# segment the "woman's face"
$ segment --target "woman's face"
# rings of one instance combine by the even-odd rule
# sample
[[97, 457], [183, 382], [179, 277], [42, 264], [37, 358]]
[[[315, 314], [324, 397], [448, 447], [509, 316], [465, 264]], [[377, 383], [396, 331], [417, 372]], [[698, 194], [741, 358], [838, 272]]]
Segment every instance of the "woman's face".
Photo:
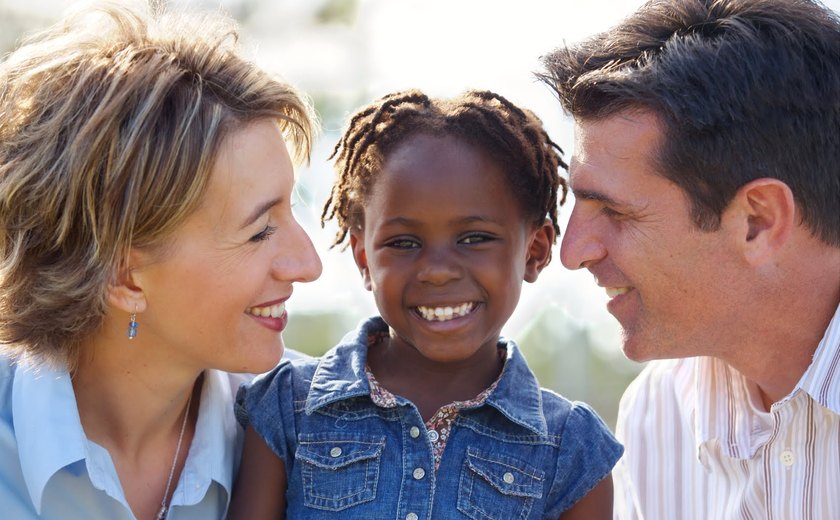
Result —
[[214, 368], [234, 372], [261, 372], [272, 368], [282, 356], [284, 346], [280, 335], [286, 324], [285, 304], [293, 292], [293, 282], [313, 281], [321, 274], [321, 262], [310, 240], [293, 215], [291, 201], [294, 182], [293, 169], [280, 129], [272, 120], [260, 120], [234, 131], [222, 142], [203, 201], [173, 236], [171, 246], [159, 257], [142, 261], [132, 272], [133, 281], [143, 292], [146, 307], [137, 313], [138, 329], [137, 348], [163, 349], [160, 354], [171, 357], [170, 362], [201, 369]]

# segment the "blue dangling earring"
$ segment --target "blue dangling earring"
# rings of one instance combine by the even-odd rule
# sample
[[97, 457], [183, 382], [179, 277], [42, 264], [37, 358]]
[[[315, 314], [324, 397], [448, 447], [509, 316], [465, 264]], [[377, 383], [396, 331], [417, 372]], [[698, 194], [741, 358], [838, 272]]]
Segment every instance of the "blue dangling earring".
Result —
[[[138, 324], [136, 320], [136, 312], [135, 312], [130, 315], [130, 322], [128, 328], [128, 333], [127, 331], [128, 339], [130, 340], [134, 339], [137, 335], [138, 328]], [[136, 311], [136, 307], [135, 310]]]

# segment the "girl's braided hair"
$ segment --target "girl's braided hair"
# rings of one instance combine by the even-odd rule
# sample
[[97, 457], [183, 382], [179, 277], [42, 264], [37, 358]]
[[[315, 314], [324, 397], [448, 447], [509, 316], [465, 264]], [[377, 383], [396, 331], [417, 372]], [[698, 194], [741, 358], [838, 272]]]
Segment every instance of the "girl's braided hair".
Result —
[[389, 94], [362, 108], [352, 115], [346, 130], [337, 143], [329, 159], [334, 159], [337, 178], [321, 215], [321, 225], [334, 218], [340, 226], [332, 245], [342, 245], [351, 227], [362, 227], [365, 200], [390, 154], [405, 141], [416, 135], [451, 136], [479, 149], [499, 163], [526, 217], [539, 226], [548, 216], [558, 236], [557, 210], [567, 196], [567, 183], [557, 170], [569, 168], [562, 158], [563, 152], [548, 136], [539, 118], [528, 110], [520, 108], [501, 96], [489, 91], [469, 91], [454, 99], [434, 99], [416, 89]]

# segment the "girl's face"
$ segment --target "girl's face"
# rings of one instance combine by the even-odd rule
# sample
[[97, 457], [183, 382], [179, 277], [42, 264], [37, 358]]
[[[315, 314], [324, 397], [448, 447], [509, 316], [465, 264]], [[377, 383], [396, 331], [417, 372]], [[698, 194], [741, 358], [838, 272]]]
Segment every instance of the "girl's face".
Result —
[[174, 361], [201, 368], [215, 368], [233, 372], [260, 372], [270, 369], [279, 361], [284, 349], [280, 334], [286, 324], [285, 303], [293, 292], [293, 282], [313, 281], [321, 274], [321, 264], [309, 238], [292, 215], [291, 200], [294, 181], [292, 164], [280, 131], [274, 121], [262, 120], [236, 130], [221, 145], [203, 201], [174, 235], [171, 246], [158, 258], [145, 258], [131, 275], [143, 292], [146, 307], [138, 316], [137, 346], [161, 347]]
[[373, 291], [379, 311], [392, 330], [392, 345], [414, 349], [427, 359], [443, 363], [466, 361], [483, 349], [495, 349], [500, 332], [517, 304], [523, 280], [533, 281], [548, 260], [554, 232], [550, 225], [536, 226], [526, 220], [501, 168], [486, 155], [470, 145], [453, 138], [418, 135], [407, 140], [388, 157], [364, 204], [364, 230], [351, 233], [351, 245], [367, 289]]

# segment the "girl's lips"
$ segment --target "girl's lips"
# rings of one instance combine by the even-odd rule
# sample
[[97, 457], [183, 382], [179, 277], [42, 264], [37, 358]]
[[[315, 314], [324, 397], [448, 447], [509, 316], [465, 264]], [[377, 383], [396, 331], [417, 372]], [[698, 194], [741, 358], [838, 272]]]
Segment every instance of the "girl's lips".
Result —
[[439, 321], [437, 322], [447, 321], [465, 316], [471, 313], [478, 306], [478, 302], [465, 302], [457, 305], [429, 306], [425, 306], [421, 305], [416, 307], [417, 313], [424, 319], [428, 321]]

